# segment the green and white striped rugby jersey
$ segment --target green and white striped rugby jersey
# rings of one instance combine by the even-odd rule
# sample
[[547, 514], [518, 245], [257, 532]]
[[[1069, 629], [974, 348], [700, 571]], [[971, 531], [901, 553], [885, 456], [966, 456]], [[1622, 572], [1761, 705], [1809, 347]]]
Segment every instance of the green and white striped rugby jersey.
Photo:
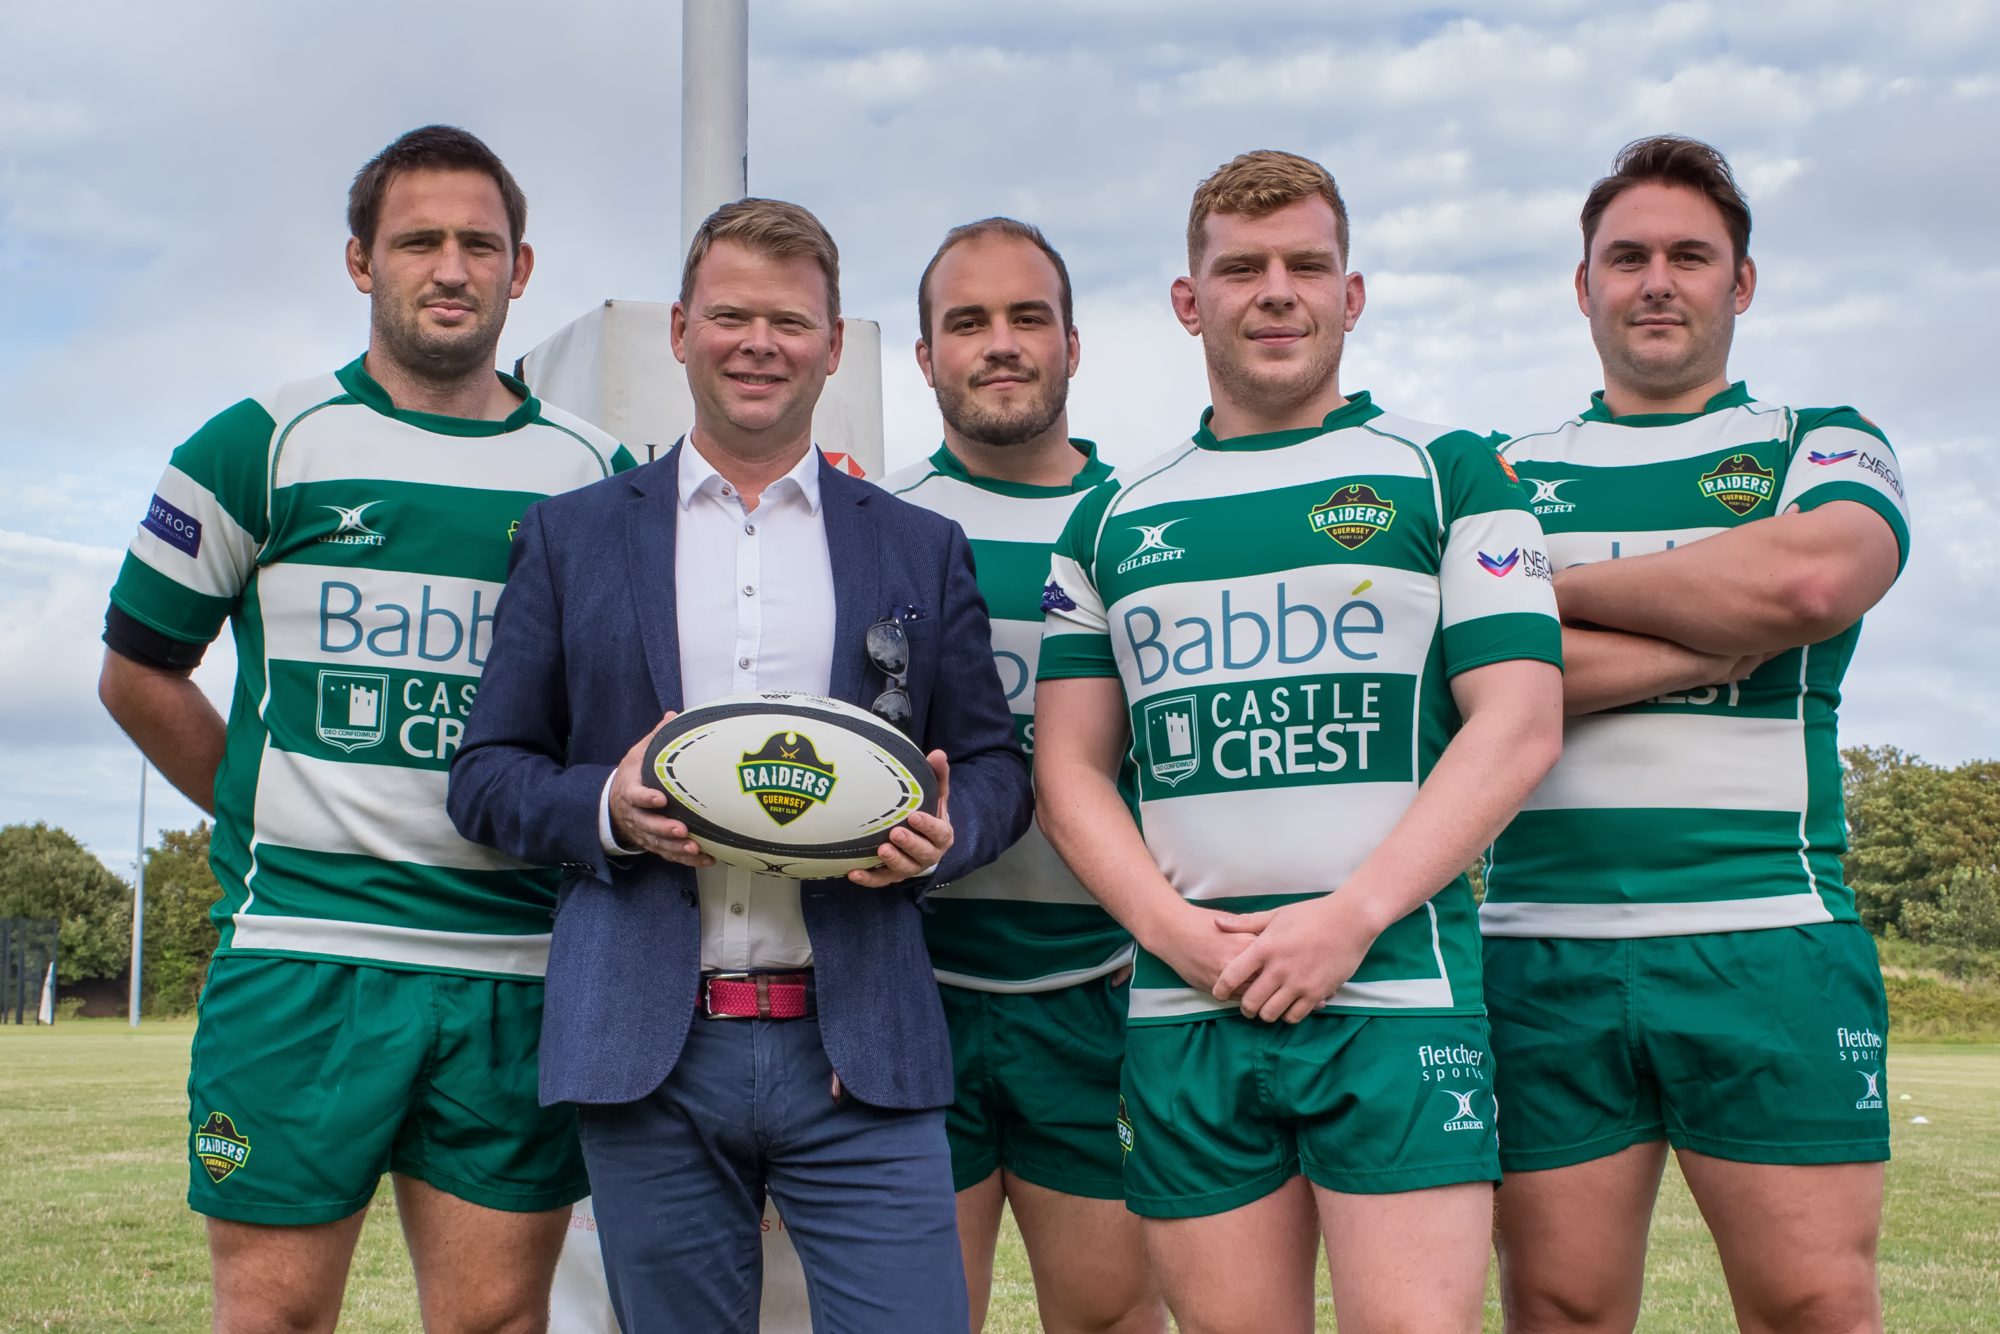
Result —
[[[1096, 978], [1122, 967], [1131, 957], [1131, 937], [1094, 901], [1051, 847], [1037, 824], [995, 862], [927, 896], [926, 938], [938, 980], [977, 991], [1050, 991]], [[1069, 486], [1033, 486], [974, 476], [942, 445], [929, 460], [888, 476], [882, 484], [902, 498], [951, 518], [964, 528], [973, 549], [977, 578], [991, 618], [995, 662], [1014, 717], [1016, 735], [1033, 760], [1034, 683], [1042, 636], [1041, 598], [1053, 548], [1073, 510], [1090, 490], [1112, 477], [1090, 441], [1074, 441], [1085, 462]]]
[[[1563, 757], [1491, 849], [1480, 927], [1487, 935], [1620, 938], [1756, 929], [1857, 918], [1840, 862], [1846, 839], [1835, 723], [1841, 682], [1859, 636], [1859, 623], [1823, 642], [1780, 654], [1741, 683], [1675, 694], [1567, 721]], [[1711, 399], [1700, 413], [1611, 417], [1599, 396], [1585, 413], [1548, 432], [1519, 437], [1502, 448], [1531, 492], [1557, 567], [1662, 551], [1783, 512], [1848, 499], [1870, 507], [1889, 524], [1906, 559], [1909, 522], [1897, 460], [1878, 428], [1850, 408], [1799, 409], [1756, 402], [1739, 382]]]
[[[1485, 438], [1386, 415], [1361, 392], [1314, 428], [1217, 441], [1205, 422], [1193, 439], [1080, 505], [1053, 558], [1040, 679], [1117, 675], [1128, 702], [1137, 822], [1159, 868], [1185, 899], [1222, 911], [1254, 911], [1334, 892], [1399, 821], [1462, 720], [1448, 686], [1456, 673], [1510, 659], [1560, 662], [1560, 633], [1542, 537], [1521, 493]], [[1385, 931], [1325, 1010], [1349, 1013], [1482, 1013], [1476, 910], [1463, 875]], [[1237, 1013], [1139, 949], [1130, 1010], [1133, 1024], [1172, 1023]]]
[[514, 530], [529, 504], [632, 466], [631, 455], [599, 430], [538, 402], [519, 381], [501, 377], [525, 401], [504, 421], [466, 420], [398, 410], [358, 359], [341, 370], [227, 408], [176, 450], [110, 594], [116, 607], [150, 629], [181, 642], [208, 643], [231, 621], [239, 666], [219, 779], [211, 860], [224, 894], [212, 912], [223, 953], [327, 958], [415, 970], [537, 977], [544, 973], [556, 876], [461, 839], [445, 813], [446, 780], [486, 659]]

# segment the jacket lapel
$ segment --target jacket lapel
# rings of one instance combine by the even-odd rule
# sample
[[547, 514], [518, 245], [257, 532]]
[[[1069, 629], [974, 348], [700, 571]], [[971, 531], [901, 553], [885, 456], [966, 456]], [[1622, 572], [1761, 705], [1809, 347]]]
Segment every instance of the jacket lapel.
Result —
[[675, 569], [677, 518], [678, 465], [683, 439], [660, 460], [630, 474], [633, 493], [627, 515], [628, 588], [633, 601], [650, 674], [662, 712], [682, 708], [682, 683], [680, 674]]
[[880, 602], [880, 535], [866, 508], [876, 488], [856, 480], [826, 462], [822, 455], [819, 463], [823, 520], [834, 584], [835, 608], [834, 649], [829, 691], [835, 697], [866, 708], [873, 698], [867, 687], [868, 662], [865, 649], [865, 629], [888, 611]]

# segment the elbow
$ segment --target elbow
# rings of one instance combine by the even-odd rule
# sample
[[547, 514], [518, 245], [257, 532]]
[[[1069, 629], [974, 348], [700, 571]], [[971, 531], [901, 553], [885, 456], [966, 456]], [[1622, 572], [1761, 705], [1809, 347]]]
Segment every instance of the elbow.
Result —
[[1794, 632], [1793, 643], [1816, 642], [1839, 632], [1852, 620], [1846, 604], [1849, 591], [1834, 574], [1818, 567], [1801, 573], [1787, 581], [1780, 594], [1780, 613], [1788, 628]]

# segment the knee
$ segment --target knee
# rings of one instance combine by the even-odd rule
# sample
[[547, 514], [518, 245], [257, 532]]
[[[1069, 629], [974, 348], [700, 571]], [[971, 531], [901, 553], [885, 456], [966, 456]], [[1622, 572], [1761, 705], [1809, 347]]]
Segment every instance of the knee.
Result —
[[337, 1298], [331, 1308], [305, 1300], [295, 1294], [264, 1294], [254, 1297], [228, 1294], [218, 1290], [215, 1300], [213, 1327], [215, 1334], [328, 1334], [335, 1329], [338, 1313]]
[[1738, 1320], [1745, 1331], [1770, 1331], [1774, 1334], [1864, 1334], [1882, 1329], [1878, 1290], [1872, 1274], [1830, 1281], [1813, 1289], [1782, 1294], [1762, 1294], [1739, 1303]]
[[1638, 1316], [1634, 1304], [1609, 1291], [1505, 1285], [1501, 1296], [1506, 1334], [1557, 1334], [1582, 1334], [1587, 1331], [1631, 1330]]

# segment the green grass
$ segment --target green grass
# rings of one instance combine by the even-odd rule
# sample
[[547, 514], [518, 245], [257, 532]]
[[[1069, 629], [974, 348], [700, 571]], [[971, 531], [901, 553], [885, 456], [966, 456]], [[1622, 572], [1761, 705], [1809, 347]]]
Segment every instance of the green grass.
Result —
[[[191, 1023], [149, 1023], [135, 1033], [118, 1020], [83, 1020], [46, 1030], [0, 1026], [0, 1122], [8, 1147], [0, 1162], [0, 1330], [199, 1331], [208, 1327], [207, 1265], [200, 1224], [185, 1208], [185, 1071]], [[1890, 1329], [1958, 1332], [1988, 1325], [2000, 1304], [2000, 1210], [2000, 1047], [1900, 1043], [1890, 1061], [1894, 1160], [1890, 1169], [1881, 1273]], [[1653, 1230], [1642, 1331], [1733, 1330], [1718, 1264], [1685, 1185], [1671, 1168]], [[417, 1328], [410, 1272], [386, 1188], [364, 1229], [344, 1310], [343, 1329], [396, 1332]], [[1022, 1249], [1010, 1226], [1003, 1236], [988, 1330], [1000, 1334], [1036, 1330], [1031, 1281]], [[1333, 1330], [1330, 1306], [1323, 1303], [1320, 1329]], [[1489, 1301], [1488, 1329], [1498, 1330], [1497, 1303]]]

